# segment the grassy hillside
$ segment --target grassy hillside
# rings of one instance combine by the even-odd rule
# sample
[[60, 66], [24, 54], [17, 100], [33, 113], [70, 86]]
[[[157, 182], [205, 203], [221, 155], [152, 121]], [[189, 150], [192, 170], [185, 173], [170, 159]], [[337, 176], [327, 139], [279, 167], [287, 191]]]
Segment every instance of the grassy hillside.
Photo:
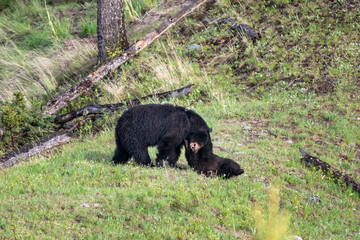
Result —
[[[137, 57], [97, 85], [93, 93], [88, 93], [66, 110], [72, 109], [90, 102], [102, 103], [122, 101], [155, 92], [165, 91], [192, 83], [196, 83], [196, 89], [188, 97], [168, 101], [193, 109], [202, 116], [213, 130], [212, 135], [215, 153], [238, 162], [246, 173], [230, 180], [203, 177], [190, 169], [182, 170], [168, 168], [162, 169], [142, 167], [133, 162], [119, 166], [112, 166], [111, 160], [115, 145], [113, 129], [120, 112], [108, 117], [101, 132], [93, 135], [91, 126], [83, 127], [84, 138], [0, 173], [0, 239], [298, 239], [294, 236], [306, 239], [360, 239], [360, 209], [359, 196], [341, 182], [336, 182], [320, 171], [304, 166], [300, 160], [299, 146], [360, 181], [360, 43], [360, 7], [358, 1], [282, 1], [236, 1], [220, 0], [206, 12], [205, 6], [179, 23]], [[25, 61], [14, 64], [14, 71], [2, 76], [1, 81], [8, 82], [12, 79], [20, 79], [16, 74], [27, 64], [31, 54], [42, 54], [48, 58], [47, 62], [59, 62], [63, 55], [50, 53], [65, 49], [69, 40], [76, 44], [89, 40], [73, 31], [80, 19], [73, 16], [82, 16], [85, 22], [91, 22], [94, 15], [85, 15], [83, 8], [97, 10], [94, 1], [82, 3], [69, 1], [62, 4], [48, 5], [48, 11], [54, 15], [73, 11], [68, 39], [59, 41], [51, 34], [44, 39], [53, 43], [41, 48], [28, 46], [25, 39], [14, 36], [4, 25], [5, 17], [9, 26], [20, 24], [15, 10], [6, 8], [0, 18], [0, 30], [6, 33], [7, 40], [1, 39], [0, 50], [18, 51]], [[95, 64], [96, 52], [93, 43], [89, 43], [92, 49], [91, 54], [81, 60], [79, 56], [85, 56], [81, 46], [68, 61], [67, 78], [55, 67], [49, 69], [53, 85], [48, 85], [53, 94], [75, 81]], [[228, 16], [239, 23], [249, 24], [263, 36], [255, 44], [241, 34], [230, 32], [228, 26], [215, 24], [214, 20]], [[44, 102], [49, 98], [32, 80], [29, 85], [22, 81], [28, 100], [35, 94]], [[17, 88], [6, 88], [1, 85], [0, 94], [3, 100], [11, 97]], [[34, 25], [42, 29], [49, 28], [46, 15]], [[199, 44], [201, 49], [185, 53], [185, 49], [192, 44]], [[1, 54], [0, 64], [15, 62], [6, 55]], [[186, 167], [186, 160], [182, 154], [179, 165]], [[152, 8], [151, 1], [142, 3], [145, 9]], [[151, 156], [155, 159], [156, 149], [150, 148]], [[135, 28], [130, 21], [132, 15], [128, 15], [129, 28]], [[38, 11], [46, 11], [40, 3]], [[35, 6], [40, 1], [28, 1]], [[35, 14], [27, 7], [27, 14]], [[142, 35], [138, 31], [132, 38]]]

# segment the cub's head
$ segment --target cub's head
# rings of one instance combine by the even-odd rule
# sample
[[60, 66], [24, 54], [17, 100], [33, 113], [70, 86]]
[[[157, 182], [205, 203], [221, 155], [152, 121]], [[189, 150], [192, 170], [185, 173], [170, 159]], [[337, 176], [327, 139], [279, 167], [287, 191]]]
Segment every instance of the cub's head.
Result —
[[213, 130], [210, 128], [206, 130], [202, 130], [200, 129], [199, 131], [192, 133], [190, 133], [184, 141], [186, 149], [187, 150], [196, 153], [210, 141], [211, 141], [210, 136], [210, 132]]

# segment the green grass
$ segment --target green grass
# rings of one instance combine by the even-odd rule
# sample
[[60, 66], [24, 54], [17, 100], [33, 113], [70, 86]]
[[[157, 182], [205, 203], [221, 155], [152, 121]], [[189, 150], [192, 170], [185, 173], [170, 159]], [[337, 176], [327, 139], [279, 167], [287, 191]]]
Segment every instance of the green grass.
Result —
[[[206, 178], [197, 174], [191, 170], [157, 169], [141, 167], [132, 162], [119, 166], [112, 166], [110, 162], [115, 147], [113, 133], [107, 130], [93, 138], [86, 138], [79, 142], [68, 145], [52, 153], [50, 157], [39, 159], [4, 171], [1, 176], [2, 228], [2, 236], [11, 237], [30, 237], [95, 238], [221, 238], [248, 237], [255, 233], [252, 211], [254, 204], [266, 205], [268, 189], [272, 182], [282, 182], [280, 207], [291, 212], [290, 233], [309, 239], [327, 239], [358, 238], [358, 213], [359, 197], [344, 187], [323, 176], [323, 174], [304, 167], [300, 162], [297, 147], [265, 133], [261, 125], [267, 125], [256, 118], [239, 119], [235, 118], [228, 119], [213, 117], [211, 113], [213, 106], [199, 104], [197, 110], [213, 128], [213, 140], [217, 154], [231, 158], [240, 163], [246, 174], [230, 180]], [[306, 200], [313, 195], [318, 195], [324, 204], [312, 204]], [[187, 165], [183, 155], [180, 161], [180, 165]], [[331, 158], [321, 156], [330, 163]], [[84, 202], [91, 207], [81, 207]], [[260, 132], [258, 137], [254, 132]], [[154, 149], [151, 155], [154, 159]]]
[[97, 25], [96, 21], [88, 22], [84, 20], [83, 19], [82, 25], [81, 34], [83, 37], [90, 36], [96, 36], [97, 30]]
[[[231, 17], [240, 23], [246, 23], [261, 32], [262, 38], [255, 44], [229, 32], [225, 26], [203, 25], [196, 14], [187, 17], [127, 64], [97, 85], [95, 93], [89, 93], [64, 111], [70, 110], [92, 102], [101, 103], [118, 102], [195, 83], [197, 88], [188, 96], [168, 102], [193, 109], [202, 116], [213, 130], [212, 137], [215, 153], [238, 162], [245, 169], [245, 174], [229, 180], [203, 177], [192, 170], [161, 169], [142, 167], [133, 162], [113, 167], [111, 160], [115, 147], [114, 134], [115, 120], [122, 112], [116, 113], [102, 131], [96, 135], [88, 134], [82, 139], [15, 167], [3, 171], [0, 175], [0, 236], [6, 239], [16, 238], [43, 239], [114, 239], [278, 239], [275, 234], [283, 233], [279, 239], [294, 239], [290, 236], [299, 236], [303, 239], [360, 239], [359, 224], [359, 196], [341, 182], [337, 183], [320, 171], [306, 167], [300, 161], [300, 147], [360, 181], [360, 136], [357, 132], [360, 127], [359, 43], [359, 13], [352, 2], [270, 1], [224, 1], [218, 2], [211, 12], [209, 18]], [[23, 39], [24, 34], [34, 27], [27, 24], [9, 21], [9, 26], [16, 26], [17, 31], [9, 32], [6, 27], [0, 29], [6, 32], [5, 42], [14, 43], [19, 50], [16, 58], [26, 62]], [[80, 7], [85, 11], [77, 24], [73, 19], [69, 21], [90, 35], [94, 25], [84, 27], [85, 22], [91, 23], [87, 14], [94, 14], [95, 7], [89, 3]], [[282, 219], [270, 235], [263, 222]], [[185, 54], [185, 48], [194, 43], [201, 45], [201, 50]], [[313, 195], [318, 195], [323, 204], [309, 200]], [[182, 154], [179, 165], [186, 166], [186, 160]], [[279, 185], [279, 195], [274, 194], [273, 185]], [[150, 148], [151, 158], [155, 159], [156, 149]], [[67, 5], [57, 5], [64, 13]], [[228, 44], [221, 44], [224, 38], [229, 38]], [[290, 227], [287, 233], [283, 232], [286, 225]], [[16, 62], [8, 52], [10, 62]], [[7, 81], [13, 75], [3, 75]], [[154, 99], [147, 102], [160, 103]], [[82, 61], [73, 61], [81, 66]], [[83, 131], [89, 132], [90, 126]], [[70, 68], [66, 76], [71, 74]]]

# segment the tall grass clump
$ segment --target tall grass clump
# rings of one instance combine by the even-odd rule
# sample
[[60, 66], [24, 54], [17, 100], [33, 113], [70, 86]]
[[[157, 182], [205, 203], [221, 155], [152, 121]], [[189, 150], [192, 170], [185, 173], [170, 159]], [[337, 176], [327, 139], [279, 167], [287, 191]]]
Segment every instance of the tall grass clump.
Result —
[[124, 7], [125, 17], [131, 21], [138, 19], [139, 19], [146, 10], [154, 7], [160, 1], [156, 0], [125, 0], [124, 3]]
[[58, 38], [62, 40], [67, 39], [69, 39], [71, 35], [70, 32], [71, 21], [69, 18], [59, 19], [58, 17], [54, 17], [53, 20], [54, 28], [57, 39]]
[[284, 211], [280, 211], [279, 207], [280, 201], [280, 189], [278, 185], [271, 185], [268, 195], [269, 199], [268, 201], [267, 212], [261, 208], [256, 204], [253, 211], [253, 216], [255, 221], [256, 231], [255, 235], [256, 239], [263, 240], [274, 240], [285, 239], [287, 233], [289, 228], [290, 216], [288, 212]]
[[[31, 96], [44, 94], [47, 91], [55, 90], [59, 83], [66, 83], [70, 80], [78, 80], [74, 77], [80, 76], [91, 67], [95, 63], [96, 45], [88, 40], [68, 40], [72, 38], [71, 31], [73, 20], [69, 18], [57, 16], [57, 8], [47, 6], [45, 1], [35, 0], [29, 1], [14, 1], [6, 8], [0, 16], [0, 62], [0, 100], [8, 100], [12, 99], [14, 93], [20, 91], [24, 93], [27, 100]], [[87, 31], [94, 31], [93, 25], [91, 30]]]
[[97, 22], [95, 21], [87, 21], [83, 19], [81, 25], [81, 36], [83, 37], [92, 36], [96, 36], [97, 32]]
[[20, 47], [26, 49], [31, 49], [44, 47], [52, 45], [51, 33], [46, 21], [46, 12], [44, 7], [39, 0], [36, 0], [24, 2], [25, 1], [14, 1], [0, 16], [0, 27], [7, 37], [12, 40]]

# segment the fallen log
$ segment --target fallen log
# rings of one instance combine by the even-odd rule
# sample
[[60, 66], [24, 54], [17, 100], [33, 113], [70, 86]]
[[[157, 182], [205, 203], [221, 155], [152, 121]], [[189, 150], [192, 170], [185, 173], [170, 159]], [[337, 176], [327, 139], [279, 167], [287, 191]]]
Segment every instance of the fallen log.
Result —
[[317, 170], [321, 169], [324, 172], [328, 174], [336, 180], [340, 180], [342, 179], [344, 183], [348, 186], [352, 186], [353, 191], [358, 192], [356, 193], [360, 194], [360, 184], [357, 182], [352, 178], [351, 178], [349, 174], [344, 174], [340, 171], [333, 167], [329, 164], [323, 161], [316, 157], [312, 156], [303, 150], [303, 149], [299, 148], [299, 150], [303, 157], [300, 159], [308, 166], [314, 166]]
[[70, 141], [76, 137], [68, 130], [63, 130], [63, 131], [51, 134], [33, 143], [27, 144], [23, 146], [19, 149], [6, 154], [0, 157], [0, 170], [11, 167], [21, 162], [26, 160], [35, 155], [47, 150], [64, 144]]
[[54, 119], [54, 123], [59, 124], [63, 124], [72, 120], [78, 117], [85, 116], [92, 114], [100, 114], [113, 112], [117, 110], [124, 109], [130, 106], [139, 105], [141, 101], [146, 100], [150, 98], [156, 98], [160, 100], [167, 98], [175, 98], [185, 96], [189, 94], [194, 88], [194, 83], [185, 87], [166, 92], [160, 93], [151, 94], [143, 97], [134, 99], [129, 101], [125, 103], [107, 104], [101, 105], [89, 105], [83, 108], [69, 112], [65, 114], [58, 116]]
[[161, 25], [149, 33], [144, 37], [138, 41], [108, 63], [100, 67], [94, 72], [90, 74], [79, 82], [70, 88], [62, 94], [46, 103], [43, 107], [44, 113], [52, 115], [57, 113], [63, 108], [67, 106], [69, 102], [79, 97], [82, 93], [91, 88], [94, 84], [107, 75], [107, 74], [116, 69], [124, 63], [135, 56], [139, 52], [150, 44], [172, 26], [181, 19], [196, 9], [202, 4], [208, 0], [195, 0], [187, 6], [171, 17], [167, 18]]
[[65, 144], [78, 137], [76, 130], [85, 123], [95, 119], [91, 117], [84, 120], [79, 121], [75, 124], [68, 130], [63, 130], [48, 135], [35, 142], [27, 144], [18, 149], [1, 156], [0, 157], [0, 174], [2, 169], [8, 168], [13, 166], [21, 162], [27, 161], [31, 157], [39, 154], [45, 151]]

